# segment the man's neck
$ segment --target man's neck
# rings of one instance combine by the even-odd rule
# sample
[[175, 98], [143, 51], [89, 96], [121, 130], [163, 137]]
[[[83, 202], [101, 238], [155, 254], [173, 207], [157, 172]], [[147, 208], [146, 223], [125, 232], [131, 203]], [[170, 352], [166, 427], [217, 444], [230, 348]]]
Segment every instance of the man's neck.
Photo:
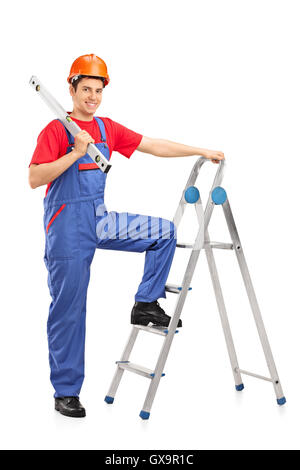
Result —
[[92, 121], [93, 119], [93, 115], [83, 113], [77, 110], [73, 110], [70, 114], [71, 117], [82, 121]]

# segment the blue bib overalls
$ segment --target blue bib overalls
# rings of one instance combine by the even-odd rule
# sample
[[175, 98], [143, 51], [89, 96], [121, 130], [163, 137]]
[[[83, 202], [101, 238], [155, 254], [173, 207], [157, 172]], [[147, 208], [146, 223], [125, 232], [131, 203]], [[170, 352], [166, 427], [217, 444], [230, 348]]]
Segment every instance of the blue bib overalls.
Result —
[[[144, 274], [135, 297], [135, 301], [150, 302], [165, 296], [165, 285], [171, 265], [176, 245], [176, 235], [173, 223], [163, 219], [127, 213], [107, 212], [104, 202], [106, 175], [94, 165], [90, 157], [86, 154], [72, 165], [61, 175], [53, 181], [44, 200], [44, 223], [46, 242], [44, 259], [48, 272], [48, 284], [52, 300], [50, 307], [47, 326], [51, 375], [51, 381], [55, 389], [55, 397], [79, 395], [84, 377], [84, 356], [85, 334], [86, 300], [90, 274], [90, 267], [96, 248], [109, 249], [136, 252], [146, 252]], [[100, 129], [102, 141], [95, 144], [109, 161], [110, 156], [106, 140], [104, 124], [101, 119], [95, 117]], [[71, 151], [75, 141], [66, 129], [69, 143], [67, 154]]]

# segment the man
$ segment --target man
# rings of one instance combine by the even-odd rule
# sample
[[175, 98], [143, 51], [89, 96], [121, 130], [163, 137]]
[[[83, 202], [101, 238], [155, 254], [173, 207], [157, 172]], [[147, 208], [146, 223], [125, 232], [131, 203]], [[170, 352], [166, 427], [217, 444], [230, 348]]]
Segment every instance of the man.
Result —
[[109, 82], [106, 63], [94, 54], [78, 57], [72, 65], [68, 79], [70, 92], [73, 102], [73, 111], [69, 114], [82, 130], [76, 135], [75, 140], [59, 120], [51, 121], [40, 134], [29, 168], [29, 184], [33, 188], [48, 184], [44, 201], [45, 212], [44, 219], [46, 243], [44, 260], [48, 271], [48, 285], [52, 299], [47, 326], [51, 380], [55, 390], [55, 409], [64, 415], [72, 417], [85, 417], [85, 410], [78, 399], [84, 377], [84, 358], [86, 299], [90, 273], [90, 267], [96, 248], [141, 252], [146, 252], [144, 275], [135, 297], [135, 303], [131, 313], [131, 323], [145, 325], [151, 324], [168, 326], [170, 318], [160, 306], [157, 300], [165, 295], [165, 285], [171, 265], [176, 245], [175, 229], [173, 223], [160, 218], [151, 218], [127, 213], [107, 212], [104, 202], [104, 193], [106, 177], [86, 153], [88, 144], [93, 142], [109, 161], [112, 151], [117, 151], [129, 159], [135, 150], [161, 157], [171, 157], [201, 155], [217, 163], [224, 158], [223, 153], [188, 146], [160, 139], [153, 139], [134, 132], [108, 118], [94, 118], [94, 114], [101, 103], [103, 90]]

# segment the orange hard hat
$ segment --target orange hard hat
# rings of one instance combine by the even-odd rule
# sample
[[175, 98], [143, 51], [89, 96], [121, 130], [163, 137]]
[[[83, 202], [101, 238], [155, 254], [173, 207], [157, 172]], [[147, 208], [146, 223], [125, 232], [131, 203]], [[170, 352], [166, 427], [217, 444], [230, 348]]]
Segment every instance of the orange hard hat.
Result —
[[105, 78], [104, 86], [108, 84], [110, 80], [107, 71], [107, 67], [104, 61], [100, 58], [94, 54], [88, 54], [79, 57], [74, 61], [71, 67], [69, 76], [67, 80], [71, 84], [71, 79], [76, 76], [84, 75], [89, 76], [101, 77]]

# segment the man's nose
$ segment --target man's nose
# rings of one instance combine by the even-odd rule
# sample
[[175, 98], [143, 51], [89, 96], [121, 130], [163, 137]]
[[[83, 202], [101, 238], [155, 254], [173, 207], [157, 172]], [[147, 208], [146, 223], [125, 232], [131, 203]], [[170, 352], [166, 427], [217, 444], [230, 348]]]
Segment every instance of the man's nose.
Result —
[[91, 91], [90, 94], [90, 99], [92, 99], [94, 101], [98, 100], [97, 99], [97, 95], [95, 91]]

